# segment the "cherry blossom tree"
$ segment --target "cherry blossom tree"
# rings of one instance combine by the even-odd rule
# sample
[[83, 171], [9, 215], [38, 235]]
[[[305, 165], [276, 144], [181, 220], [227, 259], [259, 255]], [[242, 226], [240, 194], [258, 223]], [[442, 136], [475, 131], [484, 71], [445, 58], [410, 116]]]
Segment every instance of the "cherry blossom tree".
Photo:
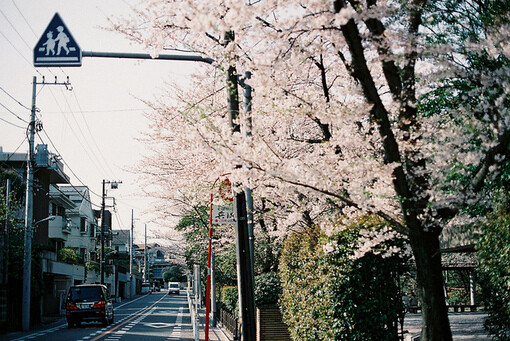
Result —
[[[201, 67], [186, 90], [174, 85], [168, 95], [153, 105], [153, 129], [147, 137], [154, 146], [154, 153], [147, 158], [144, 170], [158, 186], [152, 188], [165, 205], [159, 210], [165, 217], [207, 193], [218, 174], [230, 172], [233, 182], [254, 188], [257, 206], [270, 203], [271, 217], [277, 219], [275, 232], [283, 237], [299, 223], [319, 224], [327, 233], [332, 221], [345, 220], [369, 213], [378, 215], [389, 223], [394, 231], [407, 236], [415, 259], [423, 313], [422, 340], [452, 340], [444, 297], [441, 267], [440, 238], [442, 231], [457, 226], [474, 226], [482, 217], [471, 214], [469, 206], [480, 201], [490, 207], [491, 195], [484, 190], [484, 183], [492, 181], [508, 153], [510, 139], [508, 10], [501, 1], [397, 1], [278, 1], [190, 0], [144, 1], [128, 22], [113, 25], [136, 42], [142, 43], [156, 55], [170, 49], [201, 54], [215, 60], [214, 65]], [[252, 119], [241, 113], [234, 123], [242, 126], [238, 132], [228, 125], [227, 91], [231, 96], [234, 83], [225, 81], [227, 70], [242, 74], [239, 70], [254, 73], [250, 79], [239, 79], [255, 88]], [[368, 250], [385, 236], [373, 236], [360, 249]], [[242, 88], [237, 96], [242, 100]]]

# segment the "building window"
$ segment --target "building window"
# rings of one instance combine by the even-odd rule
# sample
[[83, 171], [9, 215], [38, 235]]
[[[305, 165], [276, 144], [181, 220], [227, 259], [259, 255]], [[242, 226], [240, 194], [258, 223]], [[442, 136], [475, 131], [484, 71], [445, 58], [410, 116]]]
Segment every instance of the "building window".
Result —
[[85, 217], [81, 217], [80, 222], [80, 232], [85, 233], [87, 232], [87, 218]]
[[86, 256], [86, 251], [88, 251], [84, 248], [80, 248], [79, 251], [79, 256], [82, 261], [85, 262], [87, 261]]

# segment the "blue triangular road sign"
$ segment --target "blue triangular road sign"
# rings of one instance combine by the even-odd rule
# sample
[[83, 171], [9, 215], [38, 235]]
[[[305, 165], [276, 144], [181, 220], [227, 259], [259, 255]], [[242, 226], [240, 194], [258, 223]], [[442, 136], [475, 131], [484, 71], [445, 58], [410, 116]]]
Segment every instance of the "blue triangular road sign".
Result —
[[69, 30], [64, 23], [58, 13], [56, 13], [36, 45], [34, 49], [34, 66], [81, 66], [82, 52]]

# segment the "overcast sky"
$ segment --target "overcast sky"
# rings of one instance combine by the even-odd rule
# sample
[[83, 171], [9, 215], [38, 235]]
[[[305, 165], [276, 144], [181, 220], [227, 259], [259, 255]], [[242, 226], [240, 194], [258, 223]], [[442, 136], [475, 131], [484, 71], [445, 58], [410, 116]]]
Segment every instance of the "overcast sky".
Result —
[[[114, 229], [129, 228], [132, 208], [135, 216], [135, 241], [143, 241], [144, 225], [151, 217], [144, 213], [150, 206], [150, 201], [141, 197], [137, 176], [127, 170], [137, 162], [144, 151], [144, 145], [136, 140], [148, 124], [143, 114], [148, 108], [136, 98], [148, 99], [157, 98], [162, 91], [165, 81], [178, 81], [185, 85], [187, 79], [195, 67], [192, 63], [167, 61], [142, 61], [83, 57], [82, 67], [42, 68], [33, 66], [33, 49], [57, 11], [82, 51], [135, 52], [146, 52], [141, 47], [133, 45], [118, 33], [100, 29], [108, 24], [106, 17], [118, 17], [130, 13], [130, 6], [139, 2], [132, 0], [36, 0], [1, 0], [0, 7], [0, 144], [4, 152], [26, 152], [29, 147], [25, 137], [32, 97], [32, 80], [35, 75], [38, 81], [54, 82], [55, 76], [58, 82], [65, 82], [68, 76], [72, 86], [72, 92], [60, 85], [37, 85], [36, 107], [40, 110], [38, 117], [42, 121], [44, 129], [36, 139], [36, 143], [46, 143], [50, 152], [61, 155], [66, 165], [65, 170], [74, 185], [86, 185], [92, 190], [91, 199], [94, 204], [100, 205], [101, 184], [103, 179], [123, 181], [118, 190], [110, 190], [107, 195], [116, 196], [118, 213], [114, 221]], [[149, 234], [158, 227], [148, 222]]]

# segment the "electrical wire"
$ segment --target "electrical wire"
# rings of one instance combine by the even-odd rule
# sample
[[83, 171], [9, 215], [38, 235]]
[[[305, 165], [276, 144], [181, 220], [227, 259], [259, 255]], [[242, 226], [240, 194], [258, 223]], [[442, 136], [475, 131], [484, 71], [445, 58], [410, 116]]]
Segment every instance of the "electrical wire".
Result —
[[[60, 157], [62, 161], [66, 166], [69, 170], [75, 177], [83, 186], [88, 187], [84, 183], [76, 174], [72, 169], [62, 157], [61, 153], [60, 153], [51, 139], [43, 127], [42, 131], [48, 139], [53, 148]], [[101, 198], [103, 197], [90, 189], [89, 190], [90, 192]], [[42, 139], [38, 131], [38, 136]]]
[[117, 210], [115, 208], [114, 212], [117, 222], [119, 224], [119, 228], [120, 227], [126, 226], [122, 223], [122, 221]]
[[[84, 201], [88, 202], [92, 206], [96, 206], [97, 208], [101, 208], [101, 206], [93, 203], [91, 200], [86, 197], [85, 196], [77, 187], [70, 183], [69, 184]], [[59, 192], [65, 196], [68, 196], [69, 194], [70, 193], [66, 193], [57, 185], [52, 186]], [[85, 186], [89, 191], [90, 193], [90, 188], [87, 187], [89, 186]]]
[[30, 51], [31, 49], [31, 48], [24, 38], [21, 35], [18, 31], [5, 14], [0, 8], [0, 13], [2, 14], [5, 19], [16, 33], [25, 44]]
[[[6, 94], [13, 100], [16, 102], [22, 107], [27, 110], [31, 111], [31, 109], [24, 105], [10, 94], [4, 89], [0, 86], [0, 90], [4, 92]], [[28, 123], [27, 121], [26, 123]]]
[[[31, 67], [33, 67], [32, 63], [26, 58], [24, 54], [21, 53], [7, 37], [4, 33], [0, 31], [0, 35], [2, 35], [13, 48]], [[35, 68], [34, 69], [35, 71], [42, 76], [43, 76], [41, 72]]]
[[[7, 160], [3, 161], [2, 160], [2, 164], [4, 164], [9, 167], [10, 167], [6, 162], [10, 161], [10, 159], [21, 147], [27, 139], [27, 137], [25, 136], [21, 143], [18, 146], [7, 158]], [[25, 129], [24, 127], [23, 129]]]
[[24, 127], [20, 126], [10, 122], [2, 118], [0, 118], [0, 120], [14, 127], [19, 128], [24, 130], [26, 128]]
[[[50, 87], [50, 92], [61, 112], [67, 124], [75, 138], [78, 143], [79, 143], [83, 150], [87, 155], [87, 156], [91, 162], [99, 172], [102, 172], [100, 167], [98, 165], [96, 160], [90, 156], [88, 149], [86, 148], [85, 147], [78, 136], [78, 135], [72, 126], [67, 118], [67, 115], [65, 115], [64, 111], [60, 105], [56, 97]], [[76, 124], [79, 126], [78, 122]], [[95, 192], [94, 194], [97, 195]], [[101, 196], [98, 195], [100, 198]]]
[[95, 146], [97, 151], [97, 153], [102, 159], [104, 163], [110, 172], [112, 174], [116, 173], [109, 167], [109, 165], [101, 150], [97, 144], [94, 138], [86, 119], [85, 118], [84, 113], [76, 95], [76, 91], [73, 91], [73, 94], [84, 122], [87, 129], [89, 133], [92, 138], [91, 139]]
[[[95, 163], [96, 169], [104, 174], [108, 174], [109, 171], [112, 176], [115, 173], [108, 167], [104, 168], [97, 158], [91, 157], [88, 151], [90, 151], [93, 155], [95, 152], [89, 143], [89, 139], [85, 135], [81, 128], [81, 124], [79, 124], [69, 103], [64, 93], [62, 88], [60, 88], [62, 94], [69, 110], [71, 114], [70, 116], [78, 128], [78, 130], [82, 137], [85, 143], [89, 150], [84, 149], [87, 155], [92, 162]], [[88, 130], [90, 135], [90, 139], [95, 143], [95, 140], [86, 122], [84, 116], [85, 125]], [[97, 149], [97, 153], [104, 158], [101, 153], [99, 148], [96, 143], [95, 145]]]
[[28, 124], [29, 122], [19, 116], [11, 110], [6, 106], [4, 104], [0, 103], [0, 107], [1, 106], [4, 108], [11, 114], [21, 121]]
[[[3, 169], [8, 168], [16, 173], [18, 173], [19, 169], [15, 168], [7, 163], [10, 159], [17, 151], [23, 144], [27, 139], [28, 138], [25, 138], [16, 149], [16, 150], [9, 155], [7, 159], [7, 160], [1, 162], [1, 164], [7, 166]], [[96, 206], [96, 207], [100, 208], [100, 206], [92, 202], [82, 194], [80, 190], [73, 185], [74, 184], [69, 183], [69, 184], [77, 193], [79, 195], [87, 202], [91, 204], [91, 206]], [[46, 195], [47, 193], [49, 196], [49, 192], [39, 185], [39, 184], [35, 178], [33, 181], [32, 179], [32, 185], [37, 187], [38, 189], [44, 191]], [[54, 188], [62, 194], [67, 196], [67, 194], [62, 191], [62, 190], [55, 185]], [[84, 187], [88, 188], [90, 192], [90, 189], [86, 186], [84, 184]], [[24, 178], [22, 179], [25, 181], [28, 179]]]
[[13, 4], [21, 16], [24, 20], [27, 25], [33, 33], [36, 38], [38, 37], [37, 35], [30, 24], [29, 23], [24, 15], [18, 7], [14, 1], [15, 0], [11, 0]]

